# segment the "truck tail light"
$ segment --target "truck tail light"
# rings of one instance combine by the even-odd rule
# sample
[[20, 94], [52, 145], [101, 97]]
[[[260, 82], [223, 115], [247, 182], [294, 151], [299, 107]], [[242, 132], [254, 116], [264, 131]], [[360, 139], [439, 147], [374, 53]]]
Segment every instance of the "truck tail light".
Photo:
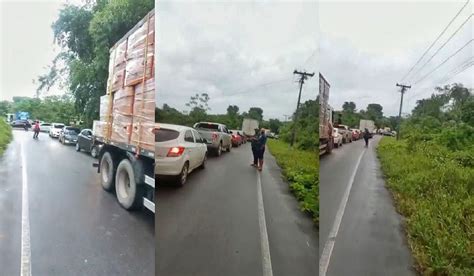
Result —
[[170, 148], [168, 152], [167, 157], [178, 157], [182, 155], [185, 149], [184, 147], [174, 147]]
[[212, 140], [215, 141], [217, 140], [218, 136], [218, 134], [214, 132], [212, 134]]

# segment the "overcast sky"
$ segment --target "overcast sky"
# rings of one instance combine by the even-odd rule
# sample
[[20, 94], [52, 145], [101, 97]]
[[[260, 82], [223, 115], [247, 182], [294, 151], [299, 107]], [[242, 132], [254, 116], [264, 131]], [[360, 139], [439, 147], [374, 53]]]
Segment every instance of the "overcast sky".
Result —
[[[165, 103], [181, 111], [190, 109], [184, 105], [194, 93], [207, 92], [210, 96], [210, 113], [225, 113], [228, 105], [239, 105], [241, 113], [253, 106], [262, 107], [265, 119], [274, 118], [284, 119], [284, 115], [289, 115], [295, 111], [298, 93], [298, 84], [293, 74], [294, 69], [317, 72], [317, 37], [318, 33], [317, 6], [314, 1], [290, 1], [284, 2], [266, 1], [202, 2], [179, 1], [171, 3], [167, 1], [158, 1], [156, 9], [158, 13], [157, 20], [157, 63], [156, 67], [157, 87], [157, 105], [161, 107]], [[316, 75], [305, 84], [302, 95], [302, 101], [317, 98], [318, 84]]]
[[[371, 2], [329, 3], [327, 1], [319, 4], [319, 15], [321, 32], [320, 57], [321, 62], [320, 69], [331, 85], [330, 100], [331, 105], [339, 110], [345, 101], [354, 101], [359, 109], [365, 109], [368, 103], [381, 103], [385, 115], [398, 115], [400, 96], [396, 85], [421, 56], [463, 5], [467, 1], [445, 1], [441, 2], [421, 1], [402, 1], [385, 3]], [[443, 77], [460, 64], [473, 56], [473, 48], [471, 44], [424, 80], [414, 85], [415, 81], [429, 72], [472, 38], [473, 31], [472, 18], [416, 77], [408, 77], [406, 83], [414, 86], [406, 93], [404, 104], [404, 112], [410, 112], [418, 99], [429, 97], [433, 91], [429, 88], [436, 86]], [[472, 12], [472, 3], [469, 3], [459, 16], [418, 66], [421, 66], [435, 52]], [[472, 67], [447, 82], [461, 82], [473, 88]], [[417, 66], [411, 75], [417, 71]]]
[[[54, 46], [51, 25], [57, 18], [59, 10], [65, 1], [46, 1], [36, 0], [22, 1], [0, 0], [0, 58], [1, 62], [0, 69], [0, 100], [10, 100], [14, 96], [27, 96], [31, 97], [35, 96], [37, 85], [31, 81], [47, 71], [44, 67], [50, 64], [57, 51]], [[47, 95], [65, 93], [55, 87]]]

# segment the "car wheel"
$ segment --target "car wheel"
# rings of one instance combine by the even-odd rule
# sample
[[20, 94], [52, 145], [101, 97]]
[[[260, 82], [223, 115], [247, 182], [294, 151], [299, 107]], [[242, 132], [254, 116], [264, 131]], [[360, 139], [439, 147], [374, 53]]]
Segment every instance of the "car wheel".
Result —
[[116, 175], [115, 180], [116, 178], [116, 194], [118, 201], [123, 208], [129, 210], [135, 209], [141, 206], [143, 190], [142, 186], [136, 184], [134, 172], [131, 162], [127, 159], [123, 159], [120, 163], [117, 168]]
[[102, 156], [100, 164], [101, 184], [103, 189], [109, 192], [113, 190], [114, 186], [114, 162], [110, 153], [108, 152], [107, 152]]
[[94, 145], [91, 149], [91, 156], [94, 158], [98, 157], [97, 156], [97, 147], [95, 146]]
[[81, 150], [79, 143], [76, 143], [75, 147], [76, 151], [80, 152]]
[[185, 185], [187, 180], [189, 168], [189, 164], [187, 161], [183, 166], [182, 170], [180, 174], [179, 176], [178, 174], [177, 184], [182, 187], [183, 186]]
[[222, 152], [222, 143], [220, 143], [216, 151], [216, 155], [219, 156], [221, 156]]

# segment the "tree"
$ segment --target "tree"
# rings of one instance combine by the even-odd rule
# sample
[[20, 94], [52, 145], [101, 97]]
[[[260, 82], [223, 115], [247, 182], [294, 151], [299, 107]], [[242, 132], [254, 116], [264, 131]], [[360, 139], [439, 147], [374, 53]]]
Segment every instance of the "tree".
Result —
[[344, 102], [343, 107], [342, 105], [343, 109], [344, 112], [353, 113], [356, 111], [356, 105], [355, 103], [351, 101], [352, 102]]
[[5, 117], [8, 112], [9, 114], [11, 107], [11, 106], [10, 102], [6, 101], [0, 101], [0, 115], [1, 117]]
[[72, 95], [75, 109], [83, 115], [85, 123], [91, 125], [93, 120], [98, 118], [100, 97], [106, 93], [108, 73], [109, 49], [154, 7], [154, 0], [97, 0], [95, 1], [86, 1], [84, 5], [78, 6], [68, 4], [60, 11], [58, 19], [53, 23], [52, 28], [54, 33], [55, 43], [61, 47], [61, 51], [52, 62], [47, 73], [38, 77], [38, 93], [47, 90], [55, 84], [64, 85]]
[[255, 120], [262, 121], [263, 119], [263, 109], [262, 109], [259, 107], [251, 107], [248, 112], [247, 116], [253, 119], [257, 119]]
[[279, 129], [282, 125], [282, 123], [277, 119], [269, 119], [269, 129], [273, 132], [278, 134], [279, 133]]
[[209, 95], [207, 93], [203, 93], [199, 94], [196, 93], [195, 95], [190, 97], [190, 99], [188, 103], [186, 103], [186, 106], [190, 107], [192, 111], [197, 108], [204, 111], [205, 112], [211, 109], [209, 108], [208, 103], [208, 102], [210, 99]]

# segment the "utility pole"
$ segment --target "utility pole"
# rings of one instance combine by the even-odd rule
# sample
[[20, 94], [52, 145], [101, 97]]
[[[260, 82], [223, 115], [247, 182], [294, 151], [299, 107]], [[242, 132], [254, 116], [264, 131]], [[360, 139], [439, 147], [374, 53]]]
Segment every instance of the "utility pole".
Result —
[[401, 97], [399, 113], [398, 120], [397, 136], [397, 140], [399, 140], [400, 134], [401, 116], [402, 111], [403, 97], [406, 90], [407, 89], [411, 88], [411, 86], [400, 84], [397, 83], [396, 86], [401, 87]]
[[294, 144], [295, 139], [296, 135], [296, 124], [298, 117], [298, 111], [300, 103], [302, 88], [305, 80], [309, 78], [307, 77], [313, 77], [315, 73], [300, 72], [296, 70], [294, 70], [293, 74], [300, 75], [300, 79], [299, 81], [300, 85], [298, 98], [297, 105], [295, 113], [294, 118], [293, 117], [294, 124], [292, 132], [291, 141], [290, 146], [292, 147]]

